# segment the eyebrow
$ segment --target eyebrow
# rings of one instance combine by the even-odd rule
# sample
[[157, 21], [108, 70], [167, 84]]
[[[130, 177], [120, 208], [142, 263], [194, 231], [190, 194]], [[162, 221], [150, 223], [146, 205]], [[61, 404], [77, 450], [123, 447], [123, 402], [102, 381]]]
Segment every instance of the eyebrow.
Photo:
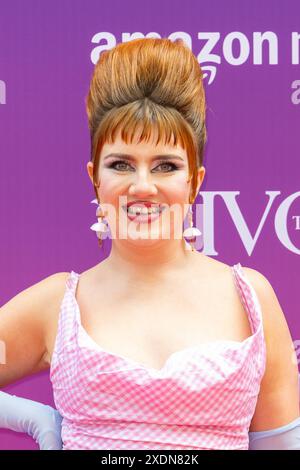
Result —
[[[156, 155], [151, 157], [151, 160], [159, 159], [164, 160], [173, 159], [177, 159], [183, 161], [185, 160], [181, 157], [177, 155], [173, 154], [165, 154], [163, 155]], [[134, 161], [136, 159], [131, 155], [119, 153], [110, 153], [104, 157], [104, 161], [105, 160], [111, 157], [123, 158], [130, 161]]]

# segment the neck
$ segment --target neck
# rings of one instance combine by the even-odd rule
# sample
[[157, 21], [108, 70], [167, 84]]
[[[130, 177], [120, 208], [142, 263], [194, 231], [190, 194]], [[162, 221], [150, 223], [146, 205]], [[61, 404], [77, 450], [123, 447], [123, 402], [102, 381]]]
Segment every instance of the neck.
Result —
[[134, 278], [143, 281], [150, 279], [148, 278], [162, 279], [165, 274], [178, 271], [183, 269], [194, 259], [195, 253], [186, 249], [186, 243], [184, 239], [174, 240], [156, 240], [151, 244], [139, 244], [126, 240], [114, 239], [112, 242], [112, 247], [110, 255], [107, 261], [113, 272], [121, 275], [126, 274], [126, 277]]

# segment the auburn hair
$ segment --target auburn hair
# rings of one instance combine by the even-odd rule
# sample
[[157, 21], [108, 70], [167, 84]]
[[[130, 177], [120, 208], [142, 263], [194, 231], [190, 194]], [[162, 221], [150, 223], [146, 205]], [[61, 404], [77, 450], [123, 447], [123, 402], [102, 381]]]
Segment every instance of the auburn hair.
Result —
[[93, 71], [89, 91], [85, 101], [91, 140], [91, 160], [93, 164], [93, 176], [94, 188], [97, 198], [97, 178], [101, 149], [105, 142], [113, 143], [117, 131], [121, 131], [121, 139], [131, 144], [138, 128], [142, 126], [139, 142], [147, 141], [151, 138], [153, 130], [157, 131], [157, 142], [165, 144], [181, 145], [187, 152], [191, 185], [190, 203], [194, 202], [197, 183], [197, 169], [202, 166], [204, 149], [207, 138], [205, 121], [206, 105], [202, 71], [197, 59], [190, 49], [180, 40], [172, 41], [167, 38], [141, 38], [118, 44], [113, 48], [101, 53]]

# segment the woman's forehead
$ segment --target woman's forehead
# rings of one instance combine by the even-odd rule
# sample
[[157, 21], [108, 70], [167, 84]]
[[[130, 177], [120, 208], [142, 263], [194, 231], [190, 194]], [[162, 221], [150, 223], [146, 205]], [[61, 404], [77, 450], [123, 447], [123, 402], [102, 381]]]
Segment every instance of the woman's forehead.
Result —
[[140, 140], [136, 137], [130, 142], [126, 142], [119, 135], [115, 137], [113, 142], [109, 141], [105, 142], [102, 148], [101, 154], [103, 155], [109, 153], [122, 153], [132, 155], [151, 155], [171, 153], [182, 157], [187, 159], [186, 151], [180, 144], [174, 145], [174, 142], [166, 143], [162, 141], [156, 142], [156, 139], [154, 138], [147, 140]]

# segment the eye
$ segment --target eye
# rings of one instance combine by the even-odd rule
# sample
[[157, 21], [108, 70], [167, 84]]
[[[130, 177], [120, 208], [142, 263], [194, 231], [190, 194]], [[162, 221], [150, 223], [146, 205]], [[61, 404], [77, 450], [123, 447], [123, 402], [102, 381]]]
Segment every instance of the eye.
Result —
[[169, 167], [170, 169], [164, 172], [169, 172], [178, 170], [177, 164], [176, 166], [174, 163], [169, 163], [163, 162], [165, 163], [162, 163], [155, 168], [164, 167]]
[[[127, 166], [131, 166], [126, 162], [121, 160], [113, 162], [109, 166], [109, 168], [113, 168], [119, 171], [126, 171], [127, 168], [122, 168], [122, 164], [123, 165], [126, 167]], [[121, 168], [115, 166], [120, 165], [121, 165]]]

